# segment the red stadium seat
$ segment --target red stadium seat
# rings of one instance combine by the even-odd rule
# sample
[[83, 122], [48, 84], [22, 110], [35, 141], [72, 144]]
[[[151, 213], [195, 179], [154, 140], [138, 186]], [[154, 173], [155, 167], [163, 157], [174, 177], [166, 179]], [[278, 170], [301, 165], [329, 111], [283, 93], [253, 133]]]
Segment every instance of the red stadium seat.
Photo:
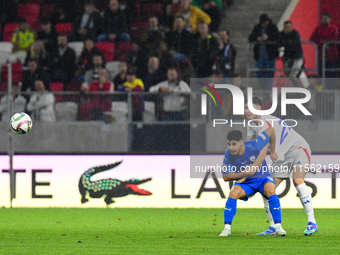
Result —
[[163, 15], [162, 4], [158, 3], [148, 3], [146, 4], [142, 4], [142, 8], [141, 15], [144, 19], [146, 19], [152, 16], [156, 16], [159, 17]]
[[[64, 84], [60, 82], [51, 82], [50, 85], [50, 90], [53, 91], [57, 92], [64, 91]], [[63, 100], [63, 95], [59, 94], [56, 94], [55, 96], [55, 100], [56, 104], [58, 102], [62, 102]]]
[[137, 22], [133, 22], [131, 26], [132, 31], [134, 29], [145, 29], [143, 30], [149, 29], [149, 22], [147, 21], [135, 21]]
[[9, 23], [5, 25], [4, 30], [4, 41], [9, 42], [13, 41], [12, 40], [13, 34], [17, 27], [17, 23]]
[[124, 42], [126, 43], [121, 43], [118, 45], [117, 54], [117, 60], [120, 61], [126, 61], [128, 57], [128, 56], [132, 50], [132, 43], [128, 42]]
[[82, 83], [80, 82], [71, 82], [67, 84], [66, 87], [66, 91], [80, 91]]
[[[15, 82], [21, 82], [23, 73], [22, 66], [24, 66], [20, 63], [12, 63], [12, 81]], [[3, 68], [2, 73], [2, 81], [8, 81], [8, 69], [6, 64]]]
[[57, 31], [59, 34], [63, 34], [68, 35], [72, 33], [72, 23], [60, 23], [55, 26], [55, 27]]
[[7, 91], [8, 87], [8, 85], [6, 81], [2, 81], [4, 82], [0, 82], [0, 91]]
[[47, 4], [42, 6], [41, 16], [44, 17], [49, 17], [47, 18], [51, 17], [54, 11], [54, 5], [52, 4]]
[[36, 4], [23, 4], [19, 5], [17, 16], [19, 18], [25, 18], [28, 24], [33, 24], [38, 23], [39, 16], [40, 10], [40, 5]]
[[106, 62], [113, 61], [114, 58], [115, 44], [110, 42], [98, 42], [95, 44], [98, 49], [102, 52], [105, 58]]
[[91, 102], [85, 102], [81, 104], [79, 108], [78, 119], [78, 120], [83, 121], [87, 121], [91, 120], [91, 112], [94, 107], [93, 103]]

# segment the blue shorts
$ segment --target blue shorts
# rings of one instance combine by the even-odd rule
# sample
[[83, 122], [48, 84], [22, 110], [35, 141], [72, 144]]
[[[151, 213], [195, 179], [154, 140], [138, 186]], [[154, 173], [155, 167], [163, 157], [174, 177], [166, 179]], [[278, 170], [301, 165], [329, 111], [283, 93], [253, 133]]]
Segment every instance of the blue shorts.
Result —
[[275, 183], [270, 175], [265, 178], [257, 178], [259, 179], [253, 178], [252, 180], [246, 181], [247, 183], [235, 183], [234, 185], [240, 186], [245, 192], [247, 197], [240, 199], [246, 201], [252, 196], [256, 193], [259, 192], [264, 196], [266, 197], [263, 193], [264, 185], [269, 182], [273, 183], [275, 186]]

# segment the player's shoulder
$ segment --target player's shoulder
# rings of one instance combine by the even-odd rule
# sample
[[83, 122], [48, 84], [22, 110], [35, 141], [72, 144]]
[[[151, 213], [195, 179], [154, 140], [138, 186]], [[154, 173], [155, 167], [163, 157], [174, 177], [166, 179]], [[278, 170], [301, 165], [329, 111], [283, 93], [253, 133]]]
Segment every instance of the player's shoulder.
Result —
[[257, 138], [254, 139], [249, 141], [244, 142], [245, 150], [251, 150], [249, 151], [253, 150], [255, 145], [257, 141]]
[[222, 162], [227, 163], [232, 163], [234, 162], [234, 158], [230, 152], [228, 148], [225, 152], [224, 159], [224, 161]]

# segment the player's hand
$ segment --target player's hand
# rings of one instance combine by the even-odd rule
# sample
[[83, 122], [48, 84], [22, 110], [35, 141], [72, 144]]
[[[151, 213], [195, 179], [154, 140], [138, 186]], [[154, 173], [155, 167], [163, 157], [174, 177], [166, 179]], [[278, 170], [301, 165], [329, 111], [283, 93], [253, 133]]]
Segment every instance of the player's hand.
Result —
[[243, 183], [246, 179], [247, 178], [244, 178], [237, 180], [236, 183]]
[[258, 169], [258, 167], [254, 166], [251, 164], [247, 166], [245, 171], [247, 174], [247, 175], [251, 176], [255, 174]]
[[277, 161], [278, 157], [277, 153], [275, 152], [271, 153], [270, 156], [271, 160], [275, 163]]

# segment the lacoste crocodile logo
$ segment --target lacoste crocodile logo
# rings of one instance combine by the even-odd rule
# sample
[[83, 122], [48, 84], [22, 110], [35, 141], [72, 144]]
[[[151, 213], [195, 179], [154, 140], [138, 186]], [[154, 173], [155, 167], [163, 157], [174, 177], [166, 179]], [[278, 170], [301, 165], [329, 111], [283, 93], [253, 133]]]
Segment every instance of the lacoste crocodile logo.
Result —
[[152, 178], [143, 179], [143, 180], [136, 179], [132, 179], [125, 181], [120, 181], [122, 180], [108, 178], [95, 181], [91, 181], [91, 177], [96, 174], [100, 172], [106, 171], [114, 168], [120, 165], [122, 161], [111, 164], [102, 166], [94, 167], [88, 170], [80, 177], [79, 184], [79, 191], [81, 195], [81, 203], [83, 204], [89, 201], [86, 197], [87, 195], [92, 198], [101, 198], [105, 196], [104, 200], [107, 205], [111, 204], [116, 202], [112, 198], [119, 197], [123, 197], [131, 194], [134, 195], [139, 195], [148, 196], [153, 194], [148, 191], [139, 188], [138, 185], [148, 182], [152, 180]]

